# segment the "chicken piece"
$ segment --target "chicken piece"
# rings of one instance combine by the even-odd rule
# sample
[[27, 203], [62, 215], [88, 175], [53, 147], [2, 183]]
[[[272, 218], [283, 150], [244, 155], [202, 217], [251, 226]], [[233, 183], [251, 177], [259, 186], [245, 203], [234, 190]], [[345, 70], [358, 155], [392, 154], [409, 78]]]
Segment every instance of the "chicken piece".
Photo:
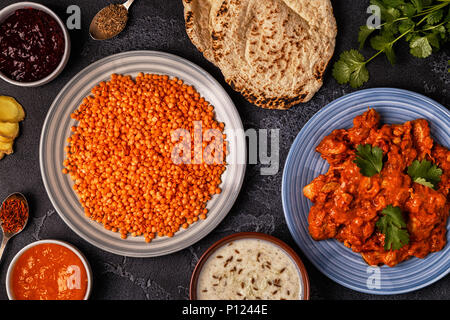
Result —
[[372, 129], [376, 129], [379, 125], [380, 116], [374, 109], [370, 109], [362, 115], [356, 117], [353, 121], [353, 128], [348, 130], [348, 138], [354, 145], [358, 145], [363, 143], [363, 141], [367, 139]]
[[319, 195], [321, 195], [324, 197], [329, 193], [334, 191], [339, 188], [339, 183], [335, 181], [326, 181], [330, 179], [324, 175], [320, 175], [309, 184], [303, 188], [303, 194], [309, 199], [313, 202], [316, 202]]
[[436, 165], [440, 167], [444, 172], [448, 172], [450, 169], [450, 150], [447, 149], [440, 145], [436, 143], [435, 143], [433, 148], [432, 151], [432, 156], [435, 160]]
[[345, 140], [345, 130], [334, 130], [331, 134], [325, 137], [316, 148], [316, 151], [320, 153], [322, 157], [326, 160], [331, 164], [335, 164], [341, 162], [346, 157], [347, 153], [350, 149], [349, 146]]
[[303, 193], [307, 198], [313, 202], [317, 201], [316, 200], [316, 196], [319, 195], [321, 190], [325, 184], [325, 178], [327, 178], [323, 175], [321, 175], [316, 178], [309, 184], [304, 187], [303, 189]]
[[361, 115], [355, 117], [353, 121], [354, 128], [373, 128], [375, 129], [379, 127], [380, 117], [380, 115], [373, 109], [369, 109], [369, 110], [365, 112]]
[[431, 232], [441, 221], [447, 217], [445, 211], [446, 197], [440, 193], [428, 187], [418, 184], [414, 184], [414, 191], [406, 202], [405, 207], [409, 213], [408, 230], [411, 236], [416, 240], [425, 240], [430, 237]]
[[428, 123], [425, 119], [418, 119], [413, 121], [413, 141], [419, 153], [418, 155], [419, 159], [423, 159], [427, 155], [431, 155], [431, 150], [433, 146], [433, 141], [430, 135], [430, 131]]
[[326, 207], [319, 205], [314, 205], [311, 209], [308, 218], [309, 228], [309, 232], [313, 239], [318, 240], [322, 240], [332, 238], [337, 234], [338, 226], [331, 220], [330, 216]]

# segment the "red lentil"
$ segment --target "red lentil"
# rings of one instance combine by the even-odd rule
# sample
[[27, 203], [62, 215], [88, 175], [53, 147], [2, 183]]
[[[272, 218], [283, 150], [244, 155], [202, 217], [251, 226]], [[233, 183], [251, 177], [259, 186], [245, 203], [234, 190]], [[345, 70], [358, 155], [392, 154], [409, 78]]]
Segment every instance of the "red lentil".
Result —
[[[121, 238], [142, 235], [148, 243], [157, 235], [172, 237], [181, 227], [186, 228], [199, 219], [206, 219], [207, 213], [206, 204], [214, 194], [220, 193], [221, 176], [226, 168], [226, 163], [176, 164], [171, 159], [172, 150], [178, 142], [171, 142], [171, 132], [176, 128], [188, 129], [194, 142], [194, 121], [201, 121], [203, 134], [208, 129], [215, 128], [223, 132], [224, 124], [215, 120], [214, 109], [193, 87], [176, 78], [171, 79], [165, 75], [144, 74], [140, 73], [135, 80], [128, 76], [117, 75], [113, 74], [110, 81], [102, 82], [92, 89], [92, 95], [84, 99], [78, 109], [72, 114], [72, 118], [78, 121], [78, 125], [71, 129], [73, 133], [68, 140], [67, 158], [64, 162], [63, 173], [68, 173], [74, 181], [74, 187], [84, 208], [87, 217], [102, 224], [106, 229], [121, 233]], [[227, 153], [227, 147], [224, 135], [223, 154]], [[202, 144], [203, 151], [207, 144]], [[193, 154], [195, 146], [191, 146]]]

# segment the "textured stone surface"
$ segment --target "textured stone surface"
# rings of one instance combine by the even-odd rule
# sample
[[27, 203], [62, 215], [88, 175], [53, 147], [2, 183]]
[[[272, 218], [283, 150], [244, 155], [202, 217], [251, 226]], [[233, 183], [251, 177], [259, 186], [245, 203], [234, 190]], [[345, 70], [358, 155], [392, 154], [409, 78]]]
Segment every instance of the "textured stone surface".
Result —
[[[0, 265], [0, 299], [6, 299], [5, 282], [6, 270], [13, 256], [25, 245], [36, 240], [50, 238], [65, 240], [73, 244], [83, 251], [92, 265], [94, 276], [93, 299], [187, 299], [191, 274], [200, 256], [212, 243], [229, 234], [240, 231], [258, 231], [268, 233], [280, 238], [293, 247], [303, 259], [310, 277], [312, 299], [450, 299], [450, 276], [445, 278], [425, 288], [412, 293], [393, 296], [380, 296], [363, 294], [350, 290], [335, 283], [322, 274], [309, 263], [291, 238], [284, 219], [280, 194], [282, 171], [290, 146], [299, 131], [312, 115], [329, 102], [353, 90], [348, 87], [338, 85], [327, 70], [323, 87], [309, 103], [297, 106], [288, 111], [262, 110], [251, 105], [226, 85], [219, 70], [205, 60], [190, 42], [185, 32], [181, 0], [136, 0], [132, 7], [129, 24], [124, 33], [112, 40], [97, 43], [88, 37], [88, 25], [95, 12], [109, 1], [71, 0], [36, 1], [47, 5], [54, 10], [63, 18], [67, 18], [66, 7], [76, 2], [82, 8], [82, 30], [70, 31], [73, 46], [69, 64], [60, 76], [49, 84], [39, 88], [22, 89], [0, 81], [0, 94], [14, 96], [22, 103], [28, 115], [21, 126], [21, 134], [15, 144], [15, 153], [0, 162], [0, 200], [15, 191], [22, 191], [30, 201], [31, 218], [25, 231], [9, 243]], [[187, 58], [210, 72], [225, 88], [237, 106], [245, 128], [279, 128], [281, 140], [280, 151], [280, 171], [275, 176], [260, 176], [261, 165], [249, 165], [241, 193], [232, 209], [222, 223], [209, 235], [191, 247], [171, 255], [155, 258], [126, 258], [105, 252], [91, 245], [79, 237], [65, 225], [53, 208], [46, 194], [40, 174], [38, 154], [40, 133], [48, 109], [56, 95], [69, 79], [89, 64], [108, 55], [135, 49], [161, 50]], [[391, 67], [383, 57], [370, 64], [371, 80], [365, 87], [392, 87], [408, 89], [424, 94], [446, 106], [450, 105], [450, 80], [446, 62], [450, 57], [450, 50], [442, 51], [425, 60], [416, 59], [406, 54], [407, 48], [401, 46], [399, 50], [400, 59], [396, 66]], [[339, 31], [336, 54], [355, 46], [358, 27], [365, 22], [368, 0], [333, 0]], [[16, 1], [2, 0], [0, 8]]]

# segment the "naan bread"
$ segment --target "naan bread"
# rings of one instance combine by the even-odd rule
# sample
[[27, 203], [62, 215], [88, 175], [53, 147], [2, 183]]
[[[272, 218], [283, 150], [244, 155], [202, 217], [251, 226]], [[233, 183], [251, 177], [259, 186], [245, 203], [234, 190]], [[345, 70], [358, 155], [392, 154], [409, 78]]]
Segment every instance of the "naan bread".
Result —
[[248, 101], [260, 107], [276, 109], [286, 109], [300, 102], [308, 102], [322, 85], [322, 76], [334, 51], [337, 30], [330, 0], [184, 0], [185, 10], [186, 30], [192, 42], [204, 55], [209, 60], [219, 67], [230, 86], [244, 95]]
[[219, 3], [219, 1], [211, 0], [183, 0], [184, 8], [186, 31], [193, 44], [197, 47], [198, 50], [204, 54], [205, 58], [213, 62], [213, 57], [209, 16], [213, 5]]

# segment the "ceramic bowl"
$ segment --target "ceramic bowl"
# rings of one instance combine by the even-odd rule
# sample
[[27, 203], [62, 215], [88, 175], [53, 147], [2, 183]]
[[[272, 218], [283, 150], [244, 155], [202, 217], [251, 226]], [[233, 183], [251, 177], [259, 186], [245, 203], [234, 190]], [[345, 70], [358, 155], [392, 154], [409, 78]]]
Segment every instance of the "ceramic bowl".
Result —
[[206, 250], [199, 260], [192, 274], [190, 285], [190, 300], [197, 300], [197, 287], [198, 279], [204, 265], [209, 258], [216, 250], [233, 241], [245, 239], [256, 239], [268, 241], [279, 248], [292, 259], [296, 266], [299, 273], [299, 276], [302, 283], [302, 291], [303, 289], [302, 298], [304, 300], [309, 300], [309, 281], [307, 272], [301, 260], [294, 250], [285, 243], [277, 238], [263, 233], [253, 232], [242, 232], [227, 236], [218, 241]]
[[15, 256], [11, 262], [8, 268], [6, 278], [6, 287], [7, 295], [10, 300], [15, 300], [13, 294], [11, 283], [11, 279], [13, 270], [16, 263], [20, 256], [29, 249], [37, 245], [49, 243], [63, 246], [67, 248], [73, 252], [79, 257], [83, 264], [85, 268], [87, 276], [87, 284], [86, 293], [83, 300], [88, 300], [90, 296], [92, 287], [93, 277], [91, 268], [87, 260], [80, 250], [79, 250], [74, 246], [66, 242], [58, 240], [46, 239], [48, 240], [40, 240], [29, 244], [20, 250]]
[[29, 82], [24, 82], [13, 80], [9, 78], [0, 72], [0, 78], [9, 83], [17, 86], [26, 87], [36, 87], [41, 86], [55, 79], [62, 71], [65, 67], [69, 59], [71, 46], [69, 34], [65, 25], [63, 22], [54, 12], [44, 5], [32, 2], [18, 2], [5, 7], [0, 12], [0, 24], [7, 18], [13, 14], [16, 10], [26, 8], [32, 8], [37, 9], [43, 11], [48, 14], [56, 20], [62, 29], [65, 41], [65, 48], [64, 53], [60, 62], [56, 69], [46, 77], [37, 81]]

